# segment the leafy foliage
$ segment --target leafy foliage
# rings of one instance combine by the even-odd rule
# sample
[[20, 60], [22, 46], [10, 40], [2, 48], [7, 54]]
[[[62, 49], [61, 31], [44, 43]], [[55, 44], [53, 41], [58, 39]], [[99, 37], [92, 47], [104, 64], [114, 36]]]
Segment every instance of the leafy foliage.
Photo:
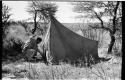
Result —
[[17, 60], [18, 59], [22, 56], [19, 55], [22, 55], [22, 47], [21, 47], [24, 43], [24, 42], [26, 39], [26, 34], [25, 36], [26, 33], [24, 27], [23, 27], [17, 22], [13, 22], [9, 24], [11, 25], [8, 26], [8, 33], [7, 33], [5, 38], [3, 40], [3, 45], [2, 43], [3, 49], [1, 50], [3, 50], [2, 54], [2, 58], [5, 59], [7, 59], [8, 61], [9, 58]]
[[8, 5], [7, 5], [3, 3], [2, 4], [2, 32], [3, 30], [2, 34], [3, 33], [2, 37], [3, 39], [6, 35], [8, 26], [9, 26], [10, 19], [11, 13], [10, 15], [10, 10], [11, 10]]
[[28, 11], [29, 13], [34, 14], [36, 12], [37, 12], [39, 17], [43, 16], [47, 18], [48, 16], [49, 18], [49, 14], [54, 15], [55, 15], [55, 13], [57, 10], [57, 6], [55, 4], [48, 2], [36, 1], [32, 1], [29, 6]]
[[10, 10], [9, 6], [5, 5], [7, 4], [2, 3], [2, 20], [3, 24], [5, 24], [9, 21], [11, 14], [9, 13], [11, 9]]
[[2, 50], [3, 50], [2, 54], [2, 58], [5, 59], [13, 59], [14, 61], [14, 57], [16, 61], [17, 58], [16, 57], [20, 58], [19, 57], [19, 56], [22, 52], [22, 48], [21, 47], [23, 43], [22, 41], [18, 39], [16, 40], [15, 38], [11, 38], [11, 40], [10, 38], [8, 42], [8, 40], [4, 41], [4, 44], [2, 45], [4, 45]]
[[38, 1], [31, 1], [33, 2], [29, 3], [28, 10], [27, 11], [31, 14], [33, 15], [34, 24], [34, 28], [32, 32], [34, 34], [36, 30], [37, 27], [39, 30], [38, 24], [39, 26], [39, 23], [41, 20], [46, 23], [48, 22], [49, 17], [50, 13], [51, 15], [55, 15], [55, 13], [57, 10], [57, 6], [54, 4], [46, 2]]

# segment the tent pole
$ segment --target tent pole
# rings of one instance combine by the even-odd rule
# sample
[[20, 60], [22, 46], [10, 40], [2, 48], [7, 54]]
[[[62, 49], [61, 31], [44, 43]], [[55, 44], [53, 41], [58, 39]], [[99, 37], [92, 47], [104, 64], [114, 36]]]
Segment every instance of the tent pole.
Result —
[[51, 22], [50, 20], [49, 25], [47, 32], [43, 41], [42, 46], [48, 42], [49, 35], [51, 23]]

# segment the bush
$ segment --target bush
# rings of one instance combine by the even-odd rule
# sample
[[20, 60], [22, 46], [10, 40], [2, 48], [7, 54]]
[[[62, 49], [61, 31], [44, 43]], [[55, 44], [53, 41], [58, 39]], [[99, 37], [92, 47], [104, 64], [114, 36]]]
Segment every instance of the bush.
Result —
[[2, 58], [5, 59], [17, 59], [17, 56], [19, 59], [19, 55], [20, 56], [22, 52], [22, 48], [21, 47], [23, 43], [20, 39], [12, 38], [8, 40], [4, 40], [3, 43], [3, 47], [2, 52], [3, 50], [2, 54]]

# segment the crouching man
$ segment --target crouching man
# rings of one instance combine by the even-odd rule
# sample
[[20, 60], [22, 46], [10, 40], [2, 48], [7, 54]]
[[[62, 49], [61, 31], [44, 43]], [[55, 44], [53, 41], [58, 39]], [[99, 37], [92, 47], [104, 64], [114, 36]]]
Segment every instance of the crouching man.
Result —
[[43, 40], [39, 37], [33, 36], [24, 44], [22, 52], [23, 54], [23, 56], [26, 61], [30, 61], [35, 59], [36, 57], [34, 56], [37, 56], [37, 52], [39, 52], [41, 54], [42, 58], [42, 60], [43, 58], [45, 62], [47, 62], [46, 59], [45, 53], [41, 50], [43, 49], [40, 49], [39, 45], [38, 47], [39, 43]]

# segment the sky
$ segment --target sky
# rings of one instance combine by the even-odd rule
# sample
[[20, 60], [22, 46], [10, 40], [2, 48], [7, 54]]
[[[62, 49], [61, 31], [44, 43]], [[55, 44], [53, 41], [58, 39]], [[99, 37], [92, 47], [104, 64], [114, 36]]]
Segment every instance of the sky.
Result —
[[[71, 2], [56, 2], [54, 3], [58, 6], [58, 10], [55, 15], [58, 21], [62, 23], [81, 23], [84, 21], [75, 17], [81, 14], [79, 13], [73, 12], [73, 5], [71, 5]], [[28, 1], [3, 1], [3, 3], [4, 3], [10, 7], [11, 9], [10, 13], [12, 13], [11, 19], [16, 20], [16, 21], [19, 20], [25, 20], [32, 17], [26, 10], [27, 10], [28, 5]], [[85, 18], [84, 22], [88, 22], [87, 18], [86, 20]]]

